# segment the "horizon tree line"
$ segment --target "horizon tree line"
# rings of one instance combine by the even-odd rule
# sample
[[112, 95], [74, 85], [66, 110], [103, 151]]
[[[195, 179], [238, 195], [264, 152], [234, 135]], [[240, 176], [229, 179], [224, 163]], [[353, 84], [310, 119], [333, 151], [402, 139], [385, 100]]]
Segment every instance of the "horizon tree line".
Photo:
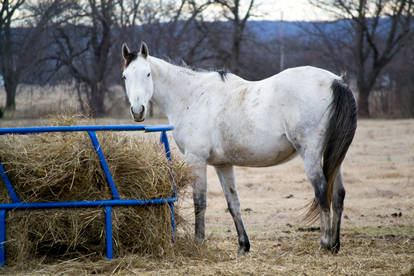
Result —
[[[397, 100], [404, 93], [400, 100], [407, 110], [406, 116], [414, 116], [414, 99], [410, 76], [414, 71], [413, 45], [414, 25], [412, 18], [414, 13], [414, 0], [311, 0], [314, 6], [334, 15], [336, 20], [329, 22], [318, 22], [304, 26], [302, 35], [293, 37], [285, 36], [266, 41], [247, 27], [250, 20], [261, 18], [257, 16], [258, 1], [252, 0], [181, 0], [177, 1], [125, 0], [4, 0], [0, 10], [0, 73], [3, 79], [6, 96], [5, 112], [16, 110], [15, 98], [18, 85], [30, 78], [46, 83], [56, 80], [69, 79], [73, 82], [82, 111], [88, 112], [95, 117], [103, 117], [107, 112], [103, 101], [114, 94], [110, 84], [120, 83], [120, 46], [124, 40], [131, 45], [138, 45], [140, 39], [150, 44], [151, 54], [196, 67], [223, 68], [251, 80], [257, 80], [279, 72], [280, 48], [283, 44], [286, 67], [308, 64], [325, 68], [337, 73], [348, 72], [348, 76], [354, 79], [358, 98], [359, 116], [370, 117], [373, 113], [370, 106], [373, 91], [379, 91], [385, 76], [391, 78], [389, 88]], [[405, 71], [396, 74], [400, 65]]]

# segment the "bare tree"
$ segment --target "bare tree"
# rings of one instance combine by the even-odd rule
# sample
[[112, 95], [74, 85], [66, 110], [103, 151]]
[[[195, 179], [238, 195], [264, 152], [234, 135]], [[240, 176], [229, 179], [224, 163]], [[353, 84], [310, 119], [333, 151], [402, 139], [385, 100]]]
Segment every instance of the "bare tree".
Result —
[[[15, 99], [17, 87], [24, 75], [34, 71], [35, 66], [37, 66], [42, 58], [39, 54], [46, 44], [41, 38], [51, 20], [61, 13], [65, 6], [65, 0], [46, 0], [33, 2], [24, 0], [10, 1], [12, 0], [5, 0], [2, 5], [0, 13], [0, 73], [3, 75], [6, 94], [6, 103], [5, 110], [14, 111], [16, 107]], [[12, 23], [18, 21], [22, 23], [22, 28], [12, 30]], [[25, 15], [20, 17], [15, 16], [18, 9], [25, 11]]]
[[167, 55], [171, 57], [176, 56], [178, 54], [184, 58], [186, 62], [192, 64], [195, 58], [195, 53], [207, 35], [196, 33], [195, 22], [198, 17], [211, 3], [210, 1], [181, 0], [179, 5], [177, 7], [169, 16], [171, 19], [167, 27], [166, 34], [168, 42], [167, 45]]
[[196, 28], [197, 21], [202, 12], [212, 3], [208, 0], [203, 1], [185, 0], [175, 1], [171, 0], [154, 3], [153, 1], [143, 1], [142, 8], [138, 16], [141, 31], [139, 35], [141, 39], [148, 41], [153, 50], [153, 53], [160, 56], [166, 56], [171, 59], [179, 57], [190, 63], [194, 62], [194, 55], [206, 35], [197, 33]]
[[[146, 0], [124, 0], [123, 6], [119, 22], [120, 22], [122, 31], [122, 41], [127, 41], [132, 45], [139, 45], [140, 41], [144, 41], [151, 47], [151, 54], [176, 61], [180, 61], [190, 65], [197, 63], [202, 55], [202, 44], [207, 36], [207, 34], [198, 32], [196, 28], [197, 21], [205, 9], [211, 4], [210, 0], [181, 0], [177, 1], [171, 0], [157, 2]], [[150, 116], [152, 116], [153, 107], [151, 103], [150, 108]], [[135, 9], [139, 4], [139, 10]], [[127, 8], [127, 6], [135, 8]]]
[[414, 8], [414, 0], [375, 0], [371, 1], [363, 0], [310, 0], [315, 5], [329, 11], [335, 13], [338, 18], [351, 20], [349, 25], [347, 23], [348, 33], [352, 35], [346, 46], [351, 50], [357, 78], [357, 84], [359, 95], [358, 100], [359, 116], [370, 116], [369, 105], [369, 96], [375, 84], [377, 79], [384, 68], [396, 55], [402, 49], [411, 41], [414, 35], [414, 26], [413, 22]]
[[111, 72], [115, 67], [112, 61], [111, 57], [115, 48], [113, 42], [113, 29], [115, 25], [115, 17], [114, 12], [117, 1], [113, 0], [89, 0], [87, 1], [78, 1], [71, 7], [71, 11], [67, 14], [71, 17], [66, 21], [70, 24], [65, 24], [58, 27], [54, 36], [55, 38], [56, 52], [50, 57], [57, 61], [58, 67], [66, 67], [77, 84], [80, 105], [86, 110], [84, 100], [85, 98], [91, 115], [98, 117], [103, 116], [106, 112], [104, 101], [106, 96], [110, 93], [109, 85]]
[[225, 66], [230, 68], [228, 69], [237, 74], [241, 73], [240, 66], [240, 59], [242, 47], [242, 43], [246, 38], [246, 25], [255, 7], [255, 0], [249, 0], [247, 6], [243, 6], [241, 0], [212, 0], [214, 6], [220, 8], [218, 20], [224, 18], [231, 24], [230, 35], [229, 40], [227, 37], [227, 32], [222, 31], [226, 28], [225, 23], [223, 23], [218, 21], [213, 23], [203, 21], [203, 24], [199, 27], [200, 31], [208, 34], [208, 39], [212, 49], [215, 49], [218, 58], [224, 62]]
[[88, 108], [92, 116], [102, 116], [106, 114], [105, 99], [113, 94], [110, 87], [112, 83], [119, 82], [120, 59], [119, 52], [120, 44], [124, 41], [138, 45], [139, 40], [146, 40], [151, 47], [152, 53], [170, 57], [183, 56], [183, 49], [187, 49], [192, 42], [190, 38], [192, 25], [198, 15], [207, 5], [208, 1], [194, 1], [190, 0], [170, 1], [126, 0], [90, 0], [86, 1], [77, 1], [68, 15], [72, 17], [67, 24], [60, 26], [55, 34], [55, 42], [57, 50], [53, 56], [58, 63], [59, 68], [66, 68], [76, 82], [81, 107]]
[[1, 7], [0, 14], [0, 56], [1, 64], [0, 71], [3, 77], [6, 94], [6, 103], [5, 110], [15, 110], [15, 98], [17, 86], [22, 68], [21, 66], [16, 66], [15, 56], [14, 49], [12, 41], [11, 25], [15, 17], [15, 13], [18, 8], [22, 6], [25, 0], [12, 1], [10, 0], [4, 0]]
[[385, 70], [385, 81], [383, 82], [386, 86], [383, 92], [386, 103], [386, 111], [388, 111], [387, 115], [394, 117], [414, 117], [414, 77], [413, 79], [414, 71], [414, 46], [412, 44], [401, 51]]
[[118, 4], [119, 8], [119, 25], [124, 28], [129, 27], [133, 27], [137, 25], [138, 18], [138, 14], [140, 10], [143, 0], [119, 0]]

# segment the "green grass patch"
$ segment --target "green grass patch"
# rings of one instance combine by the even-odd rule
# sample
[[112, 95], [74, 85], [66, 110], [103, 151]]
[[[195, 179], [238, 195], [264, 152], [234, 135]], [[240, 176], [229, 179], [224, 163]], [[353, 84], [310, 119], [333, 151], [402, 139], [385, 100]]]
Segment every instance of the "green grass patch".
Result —
[[402, 226], [396, 225], [394, 226], [390, 225], [385, 226], [372, 226], [352, 227], [344, 229], [343, 233], [353, 235], [361, 236], [359, 235], [379, 238], [377, 237], [394, 238], [409, 238], [414, 239], [414, 226]]

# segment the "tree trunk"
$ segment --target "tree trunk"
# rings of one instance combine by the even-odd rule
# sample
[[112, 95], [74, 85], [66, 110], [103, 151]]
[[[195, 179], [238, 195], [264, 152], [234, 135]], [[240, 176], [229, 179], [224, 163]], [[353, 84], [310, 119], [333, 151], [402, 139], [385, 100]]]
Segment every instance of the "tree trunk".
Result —
[[104, 104], [104, 99], [105, 91], [99, 87], [101, 85], [94, 85], [91, 89], [91, 96], [90, 100], [89, 105], [91, 108], [91, 115], [95, 118], [104, 116], [106, 112]]
[[238, 22], [234, 24], [233, 37], [232, 53], [231, 58], [231, 70], [233, 73], [238, 75], [240, 72], [239, 64], [240, 54], [240, 47], [242, 36], [242, 31], [240, 26]]
[[370, 117], [371, 115], [369, 108], [369, 97], [371, 92], [374, 88], [377, 79], [381, 71], [385, 65], [380, 66], [378, 65], [372, 67], [370, 74], [367, 74], [364, 69], [363, 65], [359, 68], [358, 75], [357, 84], [359, 92], [358, 105], [358, 115], [361, 117]]
[[363, 88], [359, 88], [358, 107], [358, 115], [361, 117], [370, 117], [369, 108], [369, 94], [370, 90], [368, 89]]
[[4, 81], [4, 85], [6, 93], [6, 101], [5, 110], [8, 111], [15, 111], [16, 109], [15, 97], [16, 95], [18, 81], [10, 77], [6, 77]]
[[[370, 94], [373, 89], [378, 75], [373, 73], [369, 77], [365, 76], [365, 72], [361, 69], [358, 73], [357, 85], [359, 94], [358, 101], [358, 115], [361, 117], [366, 117], [366, 118], [371, 116], [369, 108], [369, 98]], [[373, 69], [377, 72], [379, 72], [378, 69]]]

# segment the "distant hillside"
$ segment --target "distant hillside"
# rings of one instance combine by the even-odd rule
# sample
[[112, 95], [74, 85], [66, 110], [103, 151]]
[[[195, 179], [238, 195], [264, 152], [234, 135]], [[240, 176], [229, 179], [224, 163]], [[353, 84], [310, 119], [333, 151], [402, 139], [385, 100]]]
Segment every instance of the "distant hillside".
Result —
[[[316, 27], [322, 27], [326, 31], [330, 31], [334, 35], [340, 34], [341, 37], [345, 36], [344, 38], [349, 35], [348, 29], [351, 22], [352, 21], [345, 19], [341, 20], [333, 21], [270, 21], [266, 20], [260, 21], [261, 20], [247, 22], [247, 27], [250, 31], [256, 35], [259, 40], [267, 41], [278, 38], [280, 37], [281, 29], [284, 37], [299, 36], [309, 36], [304, 30], [316, 30]], [[382, 29], [386, 29], [390, 27], [391, 22], [392, 21], [386, 18], [379, 19], [379, 24]], [[367, 19], [367, 21], [374, 20], [372, 19]]]
[[276, 21], [269, 21], [250, 21], [247, 23], [247, 27], [252, 33], [256, 34], [259, 39], [265, 41], [271, 40], [279, 37], [282, 29], [284, 36], [296, 36], [302, 34], [303, 32], [300, 27], [301, 24], [309, 25], [311, 24], [306, 22]]

